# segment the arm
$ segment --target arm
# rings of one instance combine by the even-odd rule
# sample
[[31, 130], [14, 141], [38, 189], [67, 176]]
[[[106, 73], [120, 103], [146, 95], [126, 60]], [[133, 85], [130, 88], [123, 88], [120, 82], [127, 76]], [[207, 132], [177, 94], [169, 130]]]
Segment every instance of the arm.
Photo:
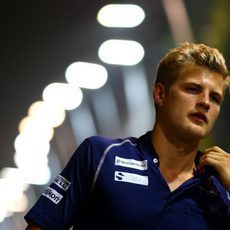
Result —
[[26, 228], [25, 230], [44, 230], [38, 226], [34, 223], [30, 222]]
[[[86, 203], [91, 191], [90, 189], [91, 182], [94, 174], [95, 170], [91, 164], [91, 158], [95, 156], [91, 152], [91, 145], [85, 141], [80, 145], [67, 164], [67, 165], [63, 170], [43, 192], [38, 200], [34, 205], [27, 213], [24, 218], [28, 223], [27, 230], [36, 230], [51, 229], [60, 230], [69, 229], [73, 224], [78, 225], [77, 221], [82, 208]], [[35, 223], [37, 224], [32, 224], [31, 222]]]
[[220, 148], [216, 146], [215, 146], [204, 150], [204, 151], [200, 159], [199, 165], [198, 166], [198, 170], [203, 170], [201, 169], [205, 167], [204, 166], [208, 165], [212, 167], [216, 170], [218, 177], [220, 181], [226, 190], [230, 192], [230, 154], [229, 154]]

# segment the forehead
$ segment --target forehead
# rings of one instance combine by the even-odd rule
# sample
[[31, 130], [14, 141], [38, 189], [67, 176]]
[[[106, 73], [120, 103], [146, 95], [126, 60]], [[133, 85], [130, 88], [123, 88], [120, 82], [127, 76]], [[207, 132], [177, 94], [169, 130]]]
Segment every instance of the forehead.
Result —
[[203, 87], [209, 87], [209, 88], [222, 94], [224, 90], [224, 80], [221, 74], [218, 73], [210, 70], [201, 66], [192, 64], [189, 64], [182, 68], [175, 82], [175, 84], [181, 84], [192, 83], [201, 85]]

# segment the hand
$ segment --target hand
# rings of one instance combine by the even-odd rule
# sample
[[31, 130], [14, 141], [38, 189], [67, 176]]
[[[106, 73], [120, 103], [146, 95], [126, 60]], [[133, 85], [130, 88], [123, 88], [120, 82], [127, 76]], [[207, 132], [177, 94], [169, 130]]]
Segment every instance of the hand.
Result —
[[216, 146], [209, 148], [204, 150], [204, 151], [200, 159], [197, 169], [199, 170], [203, 170], [206, 165], [213, 167], [217, 173], [218, 177], [220, 181], [227, 191], [230, 191], [230, 154], [229, 154], [217, 146]]

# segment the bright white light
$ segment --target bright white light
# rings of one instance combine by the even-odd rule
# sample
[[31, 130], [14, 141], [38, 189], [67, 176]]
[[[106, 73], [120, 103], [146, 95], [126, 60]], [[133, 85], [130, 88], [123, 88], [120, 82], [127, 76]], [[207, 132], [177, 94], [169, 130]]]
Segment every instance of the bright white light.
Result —
[[24, 194], [26, 193], [20, 193], [16, 201], [10, 200], [7, 204], [7, 211], [10, 212], [22, 212], [26, 210], [28, 206], [28, 199], [26, 195]]
[[45, 156], [37, 156], [33, 157], [30, 155], [16, 152], [14, 155], [14, 161], [15, 163], [18, 167], [22, 176], [24, 182], [28, 184], [35, 184], [40, 185], [48, 183], [50, 179], [51, 175], [50, 168], [49, 170], [48, 163], [48, 158]]
[[21, 120], [19, 124], [19, 128], [18, 128], [20, 133], [26, 133], [33, 137], [35, 137], [36, 136], [39, 140], [40, 138], [48, 140], [49, 141], [51, 140], [54, 134], [54, 131], [50, 124], [47, 124], [41, 117], [37, 116], [27, 116]]
[[63, 122], [65, 118], [65, 111], [56, 107], [52, 106], [52, 104], [49, 104], [43, 101], [36, 101], [38, 102], [34, 102], [29, 108], [28, 113], [29, 116], [36, 117], [38, 121], [39, 120], [51, 127], [56, 127], [60, 126]]
[[0, 206], [0, 223], [3, 222], [6, 217], [6, 211], [4, 210], [5, 209]]
[[101, 25], [108, 27], [127, 27], [125, 28], [138, 26], [144, 19], [145, 18], [145, 14], [142, 8], [136, 5], [132, 4], [112, 4], [102, 7], [97, 16], [97, 19]]
[[125, 40], [115, 40], [111, 39], [113, 40], [108, 40], [103, 43], [100, 47], [98, 53], [98, 54], [100, 58], [103, 62], [111, 64], [124, 65], [132, 66], [140, 62], [142, 59], [144, 55], [144, 50], [140, 43], [136, 42], [137, 41]]
[[13, 215], [13, 213], [11, 212], [9, 212], [5, 209], [7, 208], [2, 204], [0, 204], [0, 223], [3, 222], [6, 217], [9, 217]]
[[0, 223], [3, 222], [6, 217], [6, 210], [2, 207], [0, 205]]
[[15, 139], [14, 146], [16, 151], [22, 153], [27, 154], [32, 156], [32, 157], [36, 155], [40, 156], [41, 155], [47, 156], [49, 152], [50, 148], [50, 144], [49, 143], [46, 139], [38, 138], [36, 136], [30, 135], [28, 132], [27, 134], [23, 133], [21, 134], [19, 134]]
[[23, 172], [24, 178], [24, 180], [29, 184], [33, 184], [40, 185], [47, 184], [49, 181], [51, 177], [51, 173], [50, 168], [46, 165], [41, 166], [43, 167], [36, 167], [36, 165], [31, 165], [31, 167], [29, 167], [26, 169], [24, 169], [24, 174]]
[[24, 169], [30, 168], [32, 170], [30, 171], [35, 170], [34, 167], [36, 163], [36, 169], [38, 166], [43, 167], [43, 166], [48, 164], [48, 160], [47, 156], [43, 155], [41, 155], [25, 152], [15, 152], [14, 157], [14, 161], [16, 165], [18, 168], [23, 170]]
[[0, 177], [3, 178], [8, 179], [6, 180], [11, 180], [11, 182], [15, 184], [15, 182], [20, 189], [20, 191], [26, 191], [28, 188], [28, 183], [27, 185], [23, 179], [23, 176], [21, 170], [19, 168], [5, 167], [1, 170], [0, 175]]
[[72, 110], [78, 107], [81, 103], [83, 98], [82, 91], [78, 87], [71, 85], [67, 83], [50, 83], [44, 90], [42, 96], [43, 96], [43, 100], [49, 104], [53, 104], [55, 107], [66, 110]]
[[0, 178], [0, 201], [2, 208], [3, 206], [5, 210], [11, 212], [21, 212], [26, 210], [28, 203], [27, 197], [26, 197], [21, 188], [21, 186], [18, 186], [18, 184], [15, 180], [13, 184], [11, 179]]
[[16, 138], [14, 143], [16, 151], [14, 155], [14, 161], [17, 167], [19, 168], [24, 182], [30, 184], [45, 184], [49, 181], [50, 177], [50, 171], [48, 167], [48, 158], [47, 156], [49, 152], [50, 146], [49, 142], [43, 139], [34, 138], [34, 137], [27, 134], [27, 135], [23, 133], [24, 134], [19, 134]]
[[107, 70], [101, 65], [97, 64], [82, 62], [75, 62], [68, 66], [68, 67], [65, 74], [66, 80], [71, 84], [73, 84], [79, 87], [93, 89], [97, 89], [101, 87], [106, 83], [108, 74], [107, 75]]

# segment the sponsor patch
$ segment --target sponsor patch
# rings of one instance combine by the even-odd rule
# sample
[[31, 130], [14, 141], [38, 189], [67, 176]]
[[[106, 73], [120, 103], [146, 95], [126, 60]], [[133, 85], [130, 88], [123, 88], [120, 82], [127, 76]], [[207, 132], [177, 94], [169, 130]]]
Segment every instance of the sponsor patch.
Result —
[[55, 184], [62, 189], [66, 191], [67, 191], [71, 183], [66, 179], [60, 175], [59, 175], [54, 179], [53, 183]]
[[50, 187], [49, 187], [43, 191], [42, 195], [46, 197], [56, 204], [58, 204], [63, 197], [62, 195], [55, 190]]
[[147, 170], [148, 168], [147, 160], [140, 161], [132, 159], [123, 158], [116, 156], [115, 159], [115, 164], [116, 166], [120, 166], [130, 168], [141, 170]]
[[142, 185], [143, 185], [147, 186], [148, 184], [148, 176], [146, 176], [130, 173], [118, 171], [115, 171], [114, 178], [115, 181], [118, 181], [132, 183]]

